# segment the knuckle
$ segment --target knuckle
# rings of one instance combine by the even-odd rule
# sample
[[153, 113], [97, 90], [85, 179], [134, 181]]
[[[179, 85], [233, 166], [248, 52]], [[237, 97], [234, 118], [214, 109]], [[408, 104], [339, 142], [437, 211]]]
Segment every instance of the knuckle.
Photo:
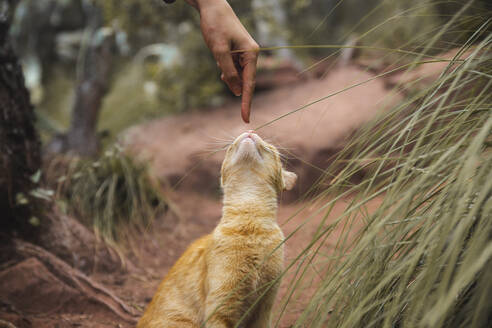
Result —
[[223, 45], [218, 45], [213, 48], [213, 52], [218, 55], [221, 56], [225, 55], [228, 51], [227, 47]]
[[248, 50], [250, 51], [245, 52], [244, 55], [244, 59], [247, 61], [254, 61], [258, 58], [259, 52], [259, 48], [252, 48]]
[[255, 53], [259, 52], [260, 48], [260, 47], [254, 40], [250, 40], [250, 41], [247, 46], [249, 50], [251, 50], [250, 52], [254, 54]]
[[258, 44], [255, 42], [253, 42], [251, 46], [251, 48], [254, 52], [258, 53], [256, 52], [259, 52], [260, 48]]

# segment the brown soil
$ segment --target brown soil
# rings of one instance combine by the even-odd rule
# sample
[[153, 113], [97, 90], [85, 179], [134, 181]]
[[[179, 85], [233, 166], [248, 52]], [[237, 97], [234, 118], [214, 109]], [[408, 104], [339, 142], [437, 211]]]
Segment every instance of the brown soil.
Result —
[[[131, 319], [121, 317], [125, 309], [111, 310], [108, 304], [116, 308], [121, 300], [130, 307], [125, 315], [132, 312], [138, 316], [150, 300], [160, 280], [192, 240], [211, 231], [217, 223], [221, 213], [219, 181], [219, 171], [223, 152], [215, 152], [241, 132], [261, 125], [317, 99], [337, 92], [349, 86], [373, 78], [372, 74], [353, 66], [348, 66], [333, 71], [322, 80], [307, 80], [287, 84], [271, 91], [258, 94], [253, 103], [252, 124], [246, 125], [240, 121], [238, 102], [214, 109], [158, 119], [130, 129], [123, 137], [123, 142], [131, 151], [149, 162], [153, 172], [163, 184], [175, 210], [160, 217], [147, 234], [136, 237], [128, 253], [130, 266], [125, 269], [112, 270], [102, 269], [85, 272], [90, 279], [114, 294], [114, 299], [105, 294], [103, 300], [91, 294], [60, 278], [47, 263], [33, 255], [0, 266], [0, 328], [9, 321], [17, 327], [130, 327], [134, 325]], [[323, 212], [317, 212], [321, 203], [303, 202], [296, 201], [320, 175], [320, 169], [327, 168], [331, 156], [337, 152], [351, 133], [382, 110], [399, 100], [401, 96], [388, 91], [382, 80], [373, 80], [323, 101], [258, 130], [260, 135], [280, 147], [286, 155], [288, 167], [299, 175], [298, 188], [283, 195], [279, 213], [279, 223], [287, 237], [301, 224], [306, 224], [286, 241], [286, 259], [288, 263], [302, 252], [320, 224], [327, 225], [342, 212], [347, 200], [338, 201], [329, 218], [323, 221]], [[279, 327], [289, 327], [302, 310], [304, 305], [315, 290], [317, 280], [313, 279], [308, 286], [304, 286], [302, 295], [289, 305]], [[294, 274], [292, 269], [283, 280], [278, 299], [277, 311], [288, 293]], [[324, 242], [323, 249], [328, 252], [334, 247], [333, 243], [340, 231], [334, 231], [330, 239]], [[374, 200], [369, 207], [375, 208], [380, 200]]]

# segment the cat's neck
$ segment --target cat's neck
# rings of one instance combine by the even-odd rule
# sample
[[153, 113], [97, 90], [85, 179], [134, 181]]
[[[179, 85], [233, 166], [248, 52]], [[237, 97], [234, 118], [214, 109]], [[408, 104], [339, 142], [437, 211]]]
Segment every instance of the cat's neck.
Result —
[[233, 178], [224, 188], [223, 207], [223, 220], [233, 219], [237, 217], [266, 219], [276, 219], [277, 209], [277, 197], [275, 189], [267, 183], [258, 180], [254, 177], [248, 176], [242, 176]]

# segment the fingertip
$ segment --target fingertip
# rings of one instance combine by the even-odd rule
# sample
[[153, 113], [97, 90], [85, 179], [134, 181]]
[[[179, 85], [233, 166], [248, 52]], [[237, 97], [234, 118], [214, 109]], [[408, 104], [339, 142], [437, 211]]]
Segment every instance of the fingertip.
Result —
[[249, 122], [250, 124], [250, 108], [246, 106], [245, 107], [244, 103], [241, 109], [241, 115], [244, 122], [248, 124]]

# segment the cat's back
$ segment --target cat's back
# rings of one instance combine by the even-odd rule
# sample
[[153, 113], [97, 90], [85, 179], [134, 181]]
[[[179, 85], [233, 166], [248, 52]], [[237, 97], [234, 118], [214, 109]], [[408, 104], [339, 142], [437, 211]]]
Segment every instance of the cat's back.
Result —
[[162, 327], [166, 325], [167, 320], [174, 322], [182, 321], [183, 325], [188, 324], [199, 324], [203, 316], [203, 305], [206, 297], [205, 282], [207, 274], [206, 253], [210, 246], [211, 239], [211, 235], [207, 235], [192, 243], [170, 270], [159, 286], [158, 290], [148, 307], [144, 315], [139, 322], [137, 328], [145, 328]]

